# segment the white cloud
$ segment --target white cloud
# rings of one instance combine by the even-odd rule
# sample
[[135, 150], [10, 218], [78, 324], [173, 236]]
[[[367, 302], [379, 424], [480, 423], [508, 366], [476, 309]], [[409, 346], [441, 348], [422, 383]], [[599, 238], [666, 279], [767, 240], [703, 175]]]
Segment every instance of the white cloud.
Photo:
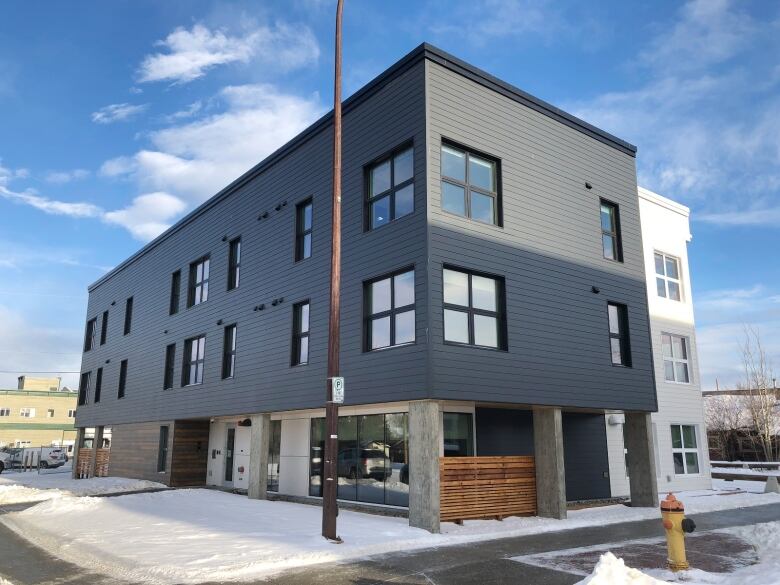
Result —
[[698, 216], [697, 219], [705, 222], [723, 226], [757, 226], [780, 227], [780, 207], [761, 209], [713, 213], [706, 213]]
[[122, 209], [105, 213], [104, 218], [106, 222], [123, 226], [136, 238], [143, 241], [149, 241], [170, 227], [170, 220], [180, 214], [186, 208], [186, 204], [179, 199], [167, 193], [161, 192], [143, 194], [135, 198], [130, 205]]
[[90, 171], [83, 169], [76, 169], [69, 171], [52, 171], [47, 174], [45, 178], [48, 182], [60, 184], [68, 183], [72, 181], [84, 179], [90, 175]]
[[136, 166], [132, 157], [124, 156], [120, 156], [115, 158], [107, 160], [102, 164], [99, 172], [103, 176], [110, 177], [114, 177], [131, 173], [135, 170]]
[[27, 169], [12, 169], [3, 166], [1, 157], [0, 159], [0, 186], [6, 186], [13, 180], [26, 178], [30, 175]]
[[172, 123], [177, 121], [194, 117], [203, 110], [203, 103], [200, 99], [188, 105], [186, 108], [185, 108], [167, 116], [166, 120]]
[[57, 215], [61, 215], [79, 218], [99, 217], [102, 213], [101, 208], [90, 203], [82, 202], [65, 202], [51, 199], [39, 195], [31, 191], [21, 192], [14, 192], [0, 185], [0, 196], [11, 201], [33, 207], [48, 214]]
[[116, 122], [125, 121], [141, 113], [147, 109], [148, 104], [140, 104], [138, 105], [126, 103], [114, 104], [106, 106], [91, 114], [91, 118], [93, 122], [101, 124], [110, 124]]
[[319, 56], [319, 48], [311, 29], [302, 25], [294, 26], [281, 23], [271, 27], [263, 26], [252, 29], [241, 36], [230, 36], [222, 30], [212, 30], [201, 24], [196, 24], [189, 30], [179, 27], [158, 43], [167, 51], [145, 56], [138, 70], [139, 82], [169, 81], [175, 83], [187, 83], [201, 77], [211, 68], [232, 63], [246, 63], [255, 58], [269, 66], [273, 66], [283, 70], [293, 69], [316, 61]]

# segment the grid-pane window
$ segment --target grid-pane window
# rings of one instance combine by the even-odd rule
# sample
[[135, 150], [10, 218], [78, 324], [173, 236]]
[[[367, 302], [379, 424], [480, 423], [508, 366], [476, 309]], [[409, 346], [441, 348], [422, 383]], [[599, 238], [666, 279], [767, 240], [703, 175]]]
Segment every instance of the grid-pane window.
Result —
[[498, 165], [496, 161], [444, 143], [441, 148], [441, 207], [446, 211], [485, 223], [500, 225], [500, 198], [498, 186]]
[[182, 386], [201, 384], [203, 381], [205, 357], [205, 336], [199, 336], [185, 341], [184, 351], [182, 379]]
[[366, 339], [365, 346], [366, 351], [415, 342], [415, 307], [414, 270], [407, 270], [368, 282], [365, 286], [365, 304], [366, 309], [365, 324]]
[[78, 405], [82, 405], [87, 404], [90, 387], [91, 372], [85, 372], [81, 374], [78, 392]]
[[608, 319], [611, 359], [613, 365], [631, 366], [631, 356], [628, 323], [628, 314], [626, 305], [615, 303], [608, 303]]
[[168, 446], [168, 434], [169, 426], [160, 426], [158, 448], [157, 471], [160, 472], [166, 472]]
[[124, 398], [125, 395], [127, 376], [128, 360], [121, 360], [120, 367], [119, 379], [118, 390], [118, 399]]
[[307, 364], [309, 356], [309, 346], [310, 308], [309, 301], [304, 301], [294, 305], [293, 310], [293, 331], [292, 358], [291, 362], [293, 366], [298, 365]]
[[104, 345], [107, 341], [109, 311], [104, 311], [102, 317], [101, 326], [100, 345]]
[[188, 291], [188, 308], [199, 304], [208, 300], [209, 284], [210, 258], [206, 256], [191, 263], [190, 267]]
[[654, 256], [657, 290], [658, 296], [672, 300], [681, 301], [681, 279], [679, 265], [679, 259], [663, 253], [655, 252]]
[[10, 415], [10, 408], [2, 407], [4, 408], [0, 408], [0, 417], [9, 417]]
[[179, 305], [181, 282], [181, 271], [179, 270], [173, 272], [171, 278], [171, 284], [169, 308], [169, 314], [172, 315], [178, 313]]
[[444, 338], [446, 342], [501, 349], [506, 349], [505, 321], [503, 308], [504, 302], [503, 279], [452, 269], [446, 267], [443, 271], [444, 329]]
[[675, 472], [675, 474], [697, 474], [700, 472], [699, 465], [699, 454], [697, 436], [697, 430], [695, 425], [676, 425], [671, 425], [672, 450]]
[[241, 237], [233, 239], [230, 243], [229, 254], [228, 279], [227, 289], [232, 290], [238, 287], [240, 282], [241, 247]]
[[368, 179], [368, 224], [370, 229], [374, 229], [413, 212], [414, 204], [413, 148], [409, 147], [393, 154], [389, 157], [371, 166], [367, 171]]
[[309, 199], [296, 205], [296, 231], [295, 254], [295, 260], [299, 261], [310, 257], [312, 252], [312, 239], [313, 211], [312, 200]]
[[174, 381], [174, 370], [175, 362], [176, 344], [175, 343], [167, 345], [165, 355], [164, 378], [164, 389], [172, 389]]
[[689, 364], [689, 346], [687, 337], [669, 334], [662, 334], [662, 346], [665, 380], [669, 382], [686, 383], [690, 383]]
[[25, 407], [20, 409], [20, 417], [25, 418], [34, 418], [36, 413], [36, 409], [34, 408]]
[[473, 418], [471, 414], [467, 413], [449, 413], [445, 412], [443, 415], [443, 431], [444, 457], [459, 456], [474, 456], [473, 426]]
[[94, 400], [93, 398], [94, 403], [99, 403], [101, 398], [102, 385], [103, 371], [103, 367], [97, 369], [95, 382], [94, 395]]
[[74, 409], [69, 409], [68, 412], [68, 417], [70, 418], [74, 418], [76, 413], [76, 410]]
[[129, 297], [126, 301], [125, 309], [124, 324], [124, 335], [128, 335], [131, 331], [132, 324], [133, 306], [134, 302], [133, 297]]
[[95, 336], [96, 332], [97, 318], [94, 318], [87, 321], [86, 329], [85, 333], [84, 350], [86, 352], [92, 350], [95, 346]]
[[618, 261], [622, 261], [622, 247], [618, 206], [605, 200], [600, 200], [600, 213], [601, 231], [603, 255], [606, 259]]
[[237, 328], [235, 324], [224, 327], [223, 357], [222, 364], [222, 379], [226, 379], [234, 377], [235, 373], [236, 355], [236, 338]]

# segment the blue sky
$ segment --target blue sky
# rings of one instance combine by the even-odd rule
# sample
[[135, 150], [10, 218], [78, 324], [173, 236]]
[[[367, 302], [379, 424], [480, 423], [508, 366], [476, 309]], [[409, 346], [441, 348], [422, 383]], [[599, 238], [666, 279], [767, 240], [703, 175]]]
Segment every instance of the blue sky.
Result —
[[[13, 3], [4, 7], [0, 39], [0, 371], [78, 371], [85, 316], [87, 285], [325, 112], [331, 98], [333, 0], [288, 0], [283, 2], [147, 1], [48, 3]], [[780, 363], [780, 271], [777, 258], [780, 210], [780, 7], [776, 3], [717, 0], [655, 3], [498, 0], [388, 2], [347, 0], [345, 12], [345, 90], [351, 93], [424, 40], [434, 44], [637, 145], [639, 183], [693, 208], [691, 262], [704, 386], [735, 383], [741, 374], [738, 345], [745, 323], [758, 325], [771, 358]], [[0, 387], [13, 386], [17, 373], [0, 373]], [[75, 386], [76, 375], [64, 375], [65, 382]]]

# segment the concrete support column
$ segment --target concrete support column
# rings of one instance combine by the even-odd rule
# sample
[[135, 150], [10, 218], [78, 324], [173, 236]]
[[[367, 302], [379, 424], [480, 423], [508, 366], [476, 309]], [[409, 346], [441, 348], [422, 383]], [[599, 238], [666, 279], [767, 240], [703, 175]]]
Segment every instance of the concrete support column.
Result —
[[248, 497], [252, 499], [267, 499], [268, 463], [271, 418], [268, 413], [251, 416], [250, 451]]
[[625, 412], [625, 437], [628, 461], [631, 505], [635, 507], [658, 507], [658, 497], [652, 429], [651, 414], [646, 412], [639, 412], [635, 413]]
[[422, 528], [434, 533], [440, 532], [440, 483], [439, 458], [443, 450], [443, 416], [440, 403], [430, 400], [409, 402], [409, 526]]
[[562, 414], [560, 408], [533, 408], [534, 447], [536, 476], [537, 504], [537, 516], [559, 519], [567, 518], [566, 495], [562, 419]]
[[84, 438], [84, 428], [76, 428], [76, 438], [74, 444], [74, 449], [72, 461], [72, 479], [79, 479], [77, 473], [79, 452], [82, 446]]
[[97, 469], [97, 449], [101, 446], [103, 438], [103, 434], [104, 426], [96, 426], [95, 430], [93, 442], [93, 446], [91, 454], [91, 460], [88, 473], [89, 477], [95, 477]]

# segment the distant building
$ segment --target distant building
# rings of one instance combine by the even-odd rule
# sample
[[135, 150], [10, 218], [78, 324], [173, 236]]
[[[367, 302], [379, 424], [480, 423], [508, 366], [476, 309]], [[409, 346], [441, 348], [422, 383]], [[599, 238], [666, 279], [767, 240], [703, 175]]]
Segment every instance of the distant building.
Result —
[[76, 434], [74, 422], [77, 400], [77, 392], [65, 389], [60, 391], [60, 378], [33, 378], [20, 375], [17, 389], [0, 390], [0, 448], [7, 447], [66, 446], [70, 454]]

